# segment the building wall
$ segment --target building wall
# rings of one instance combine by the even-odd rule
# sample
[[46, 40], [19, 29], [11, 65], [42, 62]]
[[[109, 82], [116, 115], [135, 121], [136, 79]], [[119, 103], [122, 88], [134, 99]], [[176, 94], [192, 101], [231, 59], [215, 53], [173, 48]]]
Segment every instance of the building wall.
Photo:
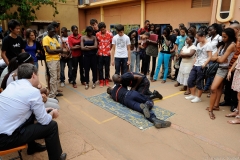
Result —
[[204, 23], [208, 22], [209, 23], [211, 19], [212, 7], [191, 8], [191, 0], [173, 0], [169, 1], [157, 0], [150, 0], [146, 1], [146, 19], [150, 20], [151, 23], [162, 24], [171, 24], [174, 28], [178, 27], [179, 23], [183, 23], [186, 25], [184, 26], [189, 26], [189, 22], [195, 22], [199, 23], [204, 22]]
[[233, 18], [233, 20], [236, 20], [240, 22], [240, 0], [236, 0], [234, 13]]
[[54, 17], [53, 18], [53, 13], [54, 9], [49, 6], [42, 6], [39, 11], [36, 11], [37, 18], [39, 18], [36, 20], [45, 21], [56, 21], [60, 23], [60, 27], [67, 27], [69, 30], [72, 25], [78, 25], [79, 21], [78, 14], [78, 7], [77, 9], [78, 1], [76, 0], [67, 0], [67, 2], [65, 3], [59, 3], [58, 2], [57, 7], [59, 14], [58, 14]]

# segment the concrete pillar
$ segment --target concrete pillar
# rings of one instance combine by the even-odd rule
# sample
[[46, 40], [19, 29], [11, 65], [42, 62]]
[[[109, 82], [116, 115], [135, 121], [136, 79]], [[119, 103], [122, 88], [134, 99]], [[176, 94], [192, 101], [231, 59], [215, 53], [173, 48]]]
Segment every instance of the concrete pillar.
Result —
[[103, 22], [104, 22], [104, 10], [102, 5], [100, 8], [100, 21]]
[[217, 8], [218, 0], [213, 0], [212, 10], [211, 21], [210, 20], [210, 25], [216, 22], [216, 12]]
[[145, 4], [145, 0], [141, 0], [141, 26], [139, 27], [144, 27], [144, 22], [146, 19], [146, 11]]

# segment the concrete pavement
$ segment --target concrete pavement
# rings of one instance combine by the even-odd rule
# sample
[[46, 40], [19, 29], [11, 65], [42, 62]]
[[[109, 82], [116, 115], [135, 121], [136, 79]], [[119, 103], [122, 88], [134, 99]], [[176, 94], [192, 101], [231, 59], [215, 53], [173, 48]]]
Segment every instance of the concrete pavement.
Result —
[[[169, 119], [173, 124], [170, 128], [162, 129], [157, 129], [153, 127], [143, 131], [135, 127], [129, 123], [89, 102], [84, 98], [105, 92], [107, 87], [101, 88], [98, 86], [94, 89], [85, 90], [83, 85], [82, 87], [78, 81], [78, 88], [74, 89], [71, 85], [67, 84], [62, 88], [64, 96], [59, 98], [60, 102], [60, 116], [56, 120], [59, 125], [59, 132], [63, 150], [69, 155], [67, 159], [76, 160], [159, 160], [164, 159], [173, 160], [177, 159], [181, 160], [229, 158], [229, 159], [240, 158], [240, 140], [238, 136], [240, 129], [238, 125], [231, 125], [227, 123], [228, 118], [224, 115], [230, 113], [229, 107], [221, 107], [221, 110], [214, 112], [216, 116], [216, 120], [210, 120], [208, 113], [204, 108], [208, 107], [209, 101], [206, 94], [203, 94], [203, 101], [199, 103], [194, 104], [184, 98], [183, 92], [179, 92], [179, 88], [174, 87], [174, 83], [169, 80], [164, 84], [159, 81], [151, 83], [151, 88], [159, 91], [165, 98], [160, 101], [155, 101], [155, 105], [170, 110], [176, 114]], [[23, 150], [23, 154], [24, 160], [47, 160], [47, 152], [39, 153], [32, 156], [26, 155], [26, 150]], [[45, 85], [44, 74], [44, 68], [40, 66], [40, 81]], [[4, 160], [12, 157], [18, 154], [14, 153], [3, 157]], [[111, 73], [115, 69], [111, 66]], [[45, 143], [41, 139], [39, 143]]]

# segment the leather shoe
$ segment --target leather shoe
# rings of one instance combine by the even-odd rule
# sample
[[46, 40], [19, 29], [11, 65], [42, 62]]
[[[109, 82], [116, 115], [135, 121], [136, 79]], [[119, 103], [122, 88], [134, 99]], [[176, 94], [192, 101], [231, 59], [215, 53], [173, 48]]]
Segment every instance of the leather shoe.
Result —
[[163, 97], [158, 91], [154, 90], [153, 93], [153, 94], [155, 97], [156, 98], [163, 99]]
[[66, 153], [62, 153], [59, 159], [60, 160], [66, 160], [67, 154]]
[[152, 122], [156, 128], [166, 128], [171, 126], [171, 122], [169, 121], [164, 121], [159, 119], [155, 117], [151, 119]]
[[219, 102], [219, 106], [228, 106], [232, 105], [228, 102], [224, 101], [220, 103]]
[[233, 111], [238, 107], [233, 105], [232, 105], [230, 109], [231, 112], [235, 112]]
[[46, 146], [44, 145], [38, 144], [40, 143], [35, 143], [35, 146], [27, 149], [27, 154], [30, 155], [31, 155], [37, 152], [42, 152], [46, 150]]

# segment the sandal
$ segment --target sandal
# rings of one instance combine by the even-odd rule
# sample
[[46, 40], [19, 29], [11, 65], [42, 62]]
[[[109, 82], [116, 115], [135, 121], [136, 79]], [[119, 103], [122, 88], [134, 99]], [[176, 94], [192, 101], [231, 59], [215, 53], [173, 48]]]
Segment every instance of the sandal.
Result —
[[174, 86], [176, 87], [180, 86], [180, 83], [177, 82]]
[[57, 92], [64, 92], [62, 90], [58, 89]]
[[187, 91], [183, 93], [185, 94], [183, 95], [188, 95], [192, 93], [188, 91]]
[[234, 117], [238, 116], [238, 111], [236, 112], [225, 115], [225, 117]]
[[187, 91], [187, 87], [183, 87], [179, 90], [182, 91]]
[[237, 119], [227, 121], [228, 123], [233, 124], [240, 124], [240, 115], [237, 115], [235, 118]]
[[93, 82], [92, 89], [96, 88], [96, 84], [94, 83]]
[[[217, 106], [215, 106], [214, 105], [213, 110], [218, 111], [221, 109]], [[206, 110], [209, 110], [209, 107], [207, 107]]]
[[160, 83], [166, 83], [166, 80], [164, 80]]
[[209, 113], [210, 119], [214, 120], [215, 118], [215, 114], [214, 116], [213, 111], [209, 111]]
[[151, 80], [151, 82], [156, 82], [158, 80], [153, 80], [155, 79]]
[[85, 90], [88, 90], [89, 88], [89, 84], [86, 84], [85, 86]]
[[73, 88], [77, 88], [77, 84], [73, 84]]
[[210, 92], [207, 96], [207, 98], [210, 98], [211, 94]]

